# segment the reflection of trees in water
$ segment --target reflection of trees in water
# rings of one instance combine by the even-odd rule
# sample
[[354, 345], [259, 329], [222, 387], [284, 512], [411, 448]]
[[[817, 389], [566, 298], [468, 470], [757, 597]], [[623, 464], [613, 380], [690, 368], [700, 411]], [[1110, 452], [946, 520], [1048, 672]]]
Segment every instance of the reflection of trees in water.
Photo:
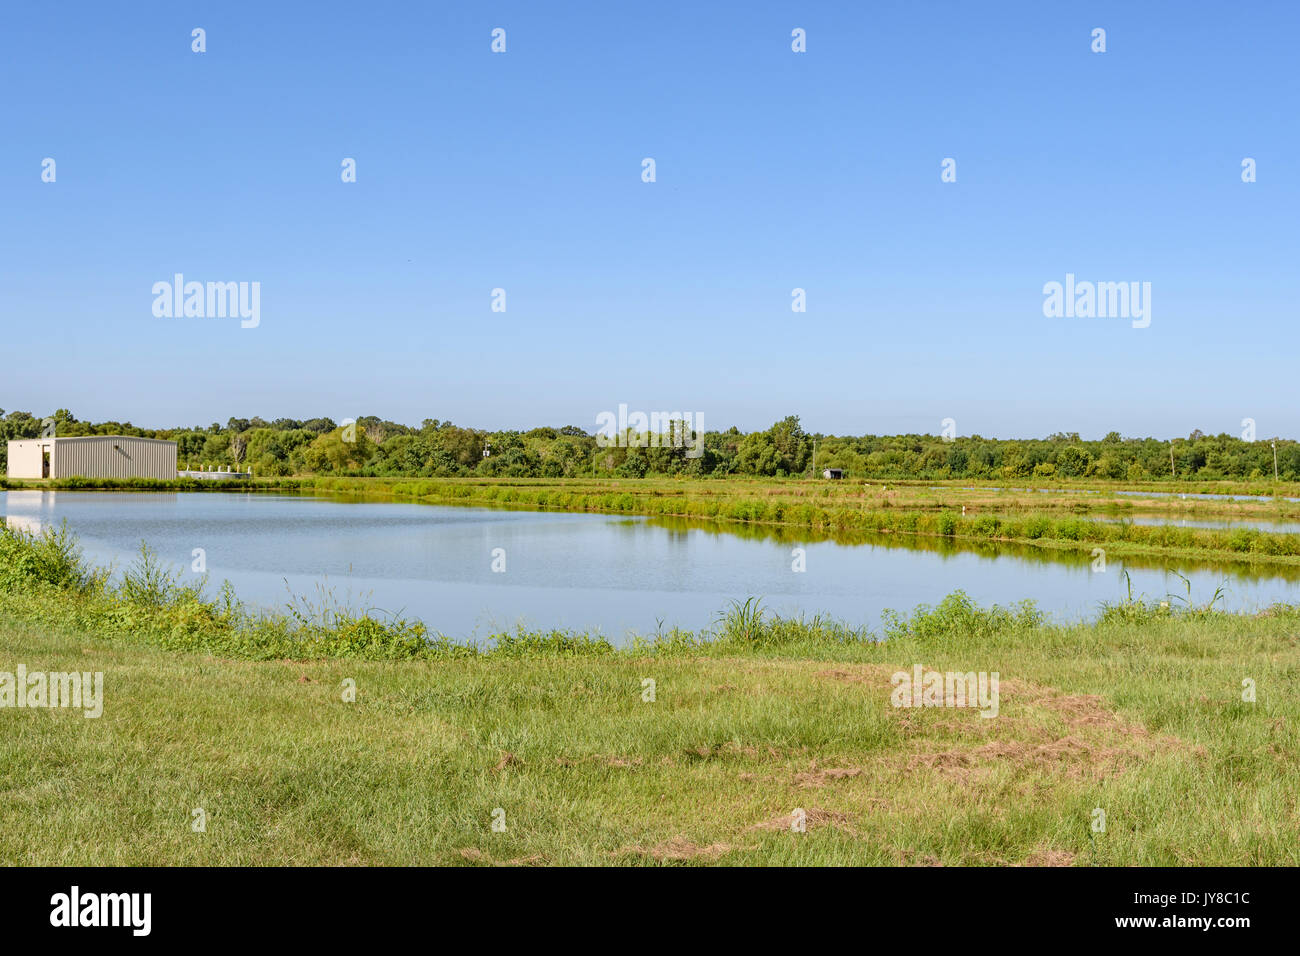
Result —
[[[794, 545], [828, 542], [844, 545], [868, 545], [933, 553], [946, 558], [970, 553], [983, 558], [1014, 557], [1030, 562], [1091, 568], [1091, 548], [1105, 546], [1093, 542], [1077, 549], [918, 534], [849, 531], [742, 522], [726, 522], [707, 519], [660, 516], [621, 516], [600, 512], [569, 512], [549, 511], [545, 514], [580, 514], [611, 519], [630, 532], [647, 525], [665, 530], [673, 543], [684, 543], [691, 531]], [[1133, 554], [1115, 555], [1112, 564], [1165, 572], [1208, 571], [1248, 581], [1278, 579], [1290, 582], [1300, 581], [1300, 566], [1283, 564], [1253, 564], [1249, 562]], [[536, 506], [519, 503], [438, 501], [437, 506], [537, 512]], [[328, 499], [359, 502], [383, 500], [410, 504], [411, 499], [400, 496], [329, 494]]]
[[[764, 525], [666, 517], [646, 518], [646, 524], [666, 529], [674, 537], [693, 531], [794, 545], [829, 542], [841, 545], [861, 545], [935, 553], [944, 558], [967, 554], [988, 558], [1011, 557], [1032, 562], [1089, 568], [1092, 561], [1091, 550], [1095, 545], [1074, 549], [915, 534], [801, 529], [775, 525]], [[1282, 579], [1291, 582], [1300, 581], [1300, 566], [1278, 564], [1258, 565], [1245, 562], [1124, 554], [1113, 559], [1115, 564], [1134, 568], [1163, 571], [1211, 571], [1244, 580]]]

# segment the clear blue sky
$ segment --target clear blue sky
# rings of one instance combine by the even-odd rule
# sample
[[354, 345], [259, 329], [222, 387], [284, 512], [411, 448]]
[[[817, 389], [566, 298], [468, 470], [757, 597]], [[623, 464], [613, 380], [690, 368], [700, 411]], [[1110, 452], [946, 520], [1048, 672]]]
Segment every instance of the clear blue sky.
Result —
[[[702, 412], [707, 427], [757, 428], [796, 412], [809, 430], [837, 433], [933, 432], [950, 416], [960, 433], [1018, 437], [1075, 429], [1086, 436], [1239, 432], [1242, 417], [1255, 418], [1260, 436], [1300, 434], [1297, 327], [1300, 292], [1300, 77], [1295, 54], [1300, 8], [1296, 3], [528, 3], [75, 3], [10, 5], [0, 35], [0, 307], [5, 334], [0, 407], [165, 426], [252, 416], [436, 418], [489, 428], [576, 424], [594, 431], [597, 412], [618, 408]], [[179, 271], [189, 280], [261, 282], [261, 327], [241, 330], [238, 320], [153, 317], [151, 286]], [[1042, 286], [1070, 272], [1082, 279], [1152, 283], [1152, 321], [1044, 318]], [[790, 312], [791, 288], [807, 289], [808, 312]], [[342, 158], [357, 159], [358, 183], [340, 182]], [[507, 289], [507, 313], [489, 311], [492, 288]], [[807, 30], [807, 54], [790, 52], [792, 28]], [[507, 53], [490, 52], [492, 28], [507, 29]], [[957, 183], [940, 183], [943, 158], [957, 159]], [[1241, 182], [1242, 157], [1258, 161], [1258, 182]], [[1092, 28], [1107, 29], [1107, 53], [1090, 51]], [[641, 182], [641, 158], [657, 160], [657, 183]], [[191, 53], [192, 28], [207, 30], [207, 53]], [[57, 182], [41, 183], [42, 158], [57, 160]]]

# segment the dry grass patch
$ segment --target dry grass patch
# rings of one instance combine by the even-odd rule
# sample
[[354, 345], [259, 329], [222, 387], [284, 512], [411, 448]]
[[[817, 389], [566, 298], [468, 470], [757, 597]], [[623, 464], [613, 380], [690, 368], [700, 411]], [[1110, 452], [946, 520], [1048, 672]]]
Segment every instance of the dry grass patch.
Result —
[[[1009, 679], [999, 680], [999, 715], [988, 719], [975, 708], [890, 708], [901, 734], [912, 741], [909, 752], [900, 756], [906, 772], [928, 769], [963, 777], [978, 777], [1000, 765], [1043, 771], [1072, 779], [1103, 778], [1119, 772], [1157, 750], [1182, 746], [1172, 737], [1153, 738], [1143, 725], [1126, 721], [1108, 707], [1104, 696], [1069, 694], [1028, 681]], [[815, 671], [812, 677], [841, 683], [865, 685], [871, 698], [887, 699], [896, 668], [880, 665], [848, 665]], [[813, 769], [794, 775], [799, 787], [820, 787], [835, 779], [859, 775], [861, 769]]]
[[496, 773], [504, 770], [508, 767], [516, 765], [520, 762], [518, 757], [514, 754], [510, 752], [502, 751], [500, 759], [493, 769]]
[[[851, 814], [817, 808], [804, 809], [804, 824], [809, 831], [822, 826], [830, 826], [834, 828], [843, 828], [851, 832], [850, 822]], [[746, 828], [750, 831], [791, 831], [794, 817], [792, 812], [786, 812]]]
[[1076, 854], [1064, 850], [1036, 849], [1019, 866], [1044, 867], [1068, 867], [1073, 865]]
[[976, 769], [990, 769], [1000, 764], [1058, 774], [1071, 779], [1101, 779], [1120, 772], [1157, 751], [1181, 747], [1181, 742], [1171, 736], [1153, 738], [1144, 726], [1126, 721], [1108, 707], [1101, 695], [1072, 695], [1030, 683], [1010, 680], [1003, 682], [998, 696], [1011, 700], [1000, 704], [1013, 712], [985, 719], [972, 712], [969, 721], [949, 720], [929, 727], [921, 720], [909, 726], [910, 731], [923, 735], [927, 729], [940, 729], [960, 736], [975, 733], [987, 742], [977, 745], [911, 753], [906, 759], [907, 771], [923, 768], [965, 775]]
[[622, 848], [614, 852], [614, 856], [638, 855], [647, 856], [659, 861], [677, 862], [696, 860], [712, 861], [734, 849], [730, 844], [716, 843], [703, 846], [691, 842], [682, 835], [678, 835], [669, 840], [650, 848], [637, 845]]

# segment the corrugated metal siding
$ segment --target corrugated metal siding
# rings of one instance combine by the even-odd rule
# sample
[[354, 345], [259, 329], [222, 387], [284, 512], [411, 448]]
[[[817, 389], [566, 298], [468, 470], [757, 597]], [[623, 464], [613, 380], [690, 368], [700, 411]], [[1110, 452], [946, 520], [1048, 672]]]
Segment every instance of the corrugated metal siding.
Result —
[[30, 440], [12, 440], [7, 443], [7, 475], [11, 478], [42, 478], [42, 449], [52, 446], [52, 440]]
[[117, 436], [96, 436], [81, 438], [55, 438], [51, 464], [51, 478], [78, 476], [97, 478], [120, 478], [143, 477], [171, 480], [177, 478], [177, 446], [175, 442]]

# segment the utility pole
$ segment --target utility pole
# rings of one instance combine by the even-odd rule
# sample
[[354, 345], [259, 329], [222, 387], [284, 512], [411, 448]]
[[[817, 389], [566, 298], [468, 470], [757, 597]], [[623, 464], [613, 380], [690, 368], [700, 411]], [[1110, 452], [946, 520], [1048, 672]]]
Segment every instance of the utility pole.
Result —
[[1176, 477], [1175, 471], [1174, 450], [1174, 441], [1177, 439], [1171, 439], [1170, 448], [1171, 470], [1171, 478]]
[[1274, 439], [1271, 443], [1273, 453], [1275, 477], [1275, 483], [1278, 479], [1278, 468], [1276, 446], [1276, 442]]
[[813, 441], [812, 468], [812, 476], [815, 480], [817, 476], [816, 469], [816, 452], [817, 442], [815, 438]]

